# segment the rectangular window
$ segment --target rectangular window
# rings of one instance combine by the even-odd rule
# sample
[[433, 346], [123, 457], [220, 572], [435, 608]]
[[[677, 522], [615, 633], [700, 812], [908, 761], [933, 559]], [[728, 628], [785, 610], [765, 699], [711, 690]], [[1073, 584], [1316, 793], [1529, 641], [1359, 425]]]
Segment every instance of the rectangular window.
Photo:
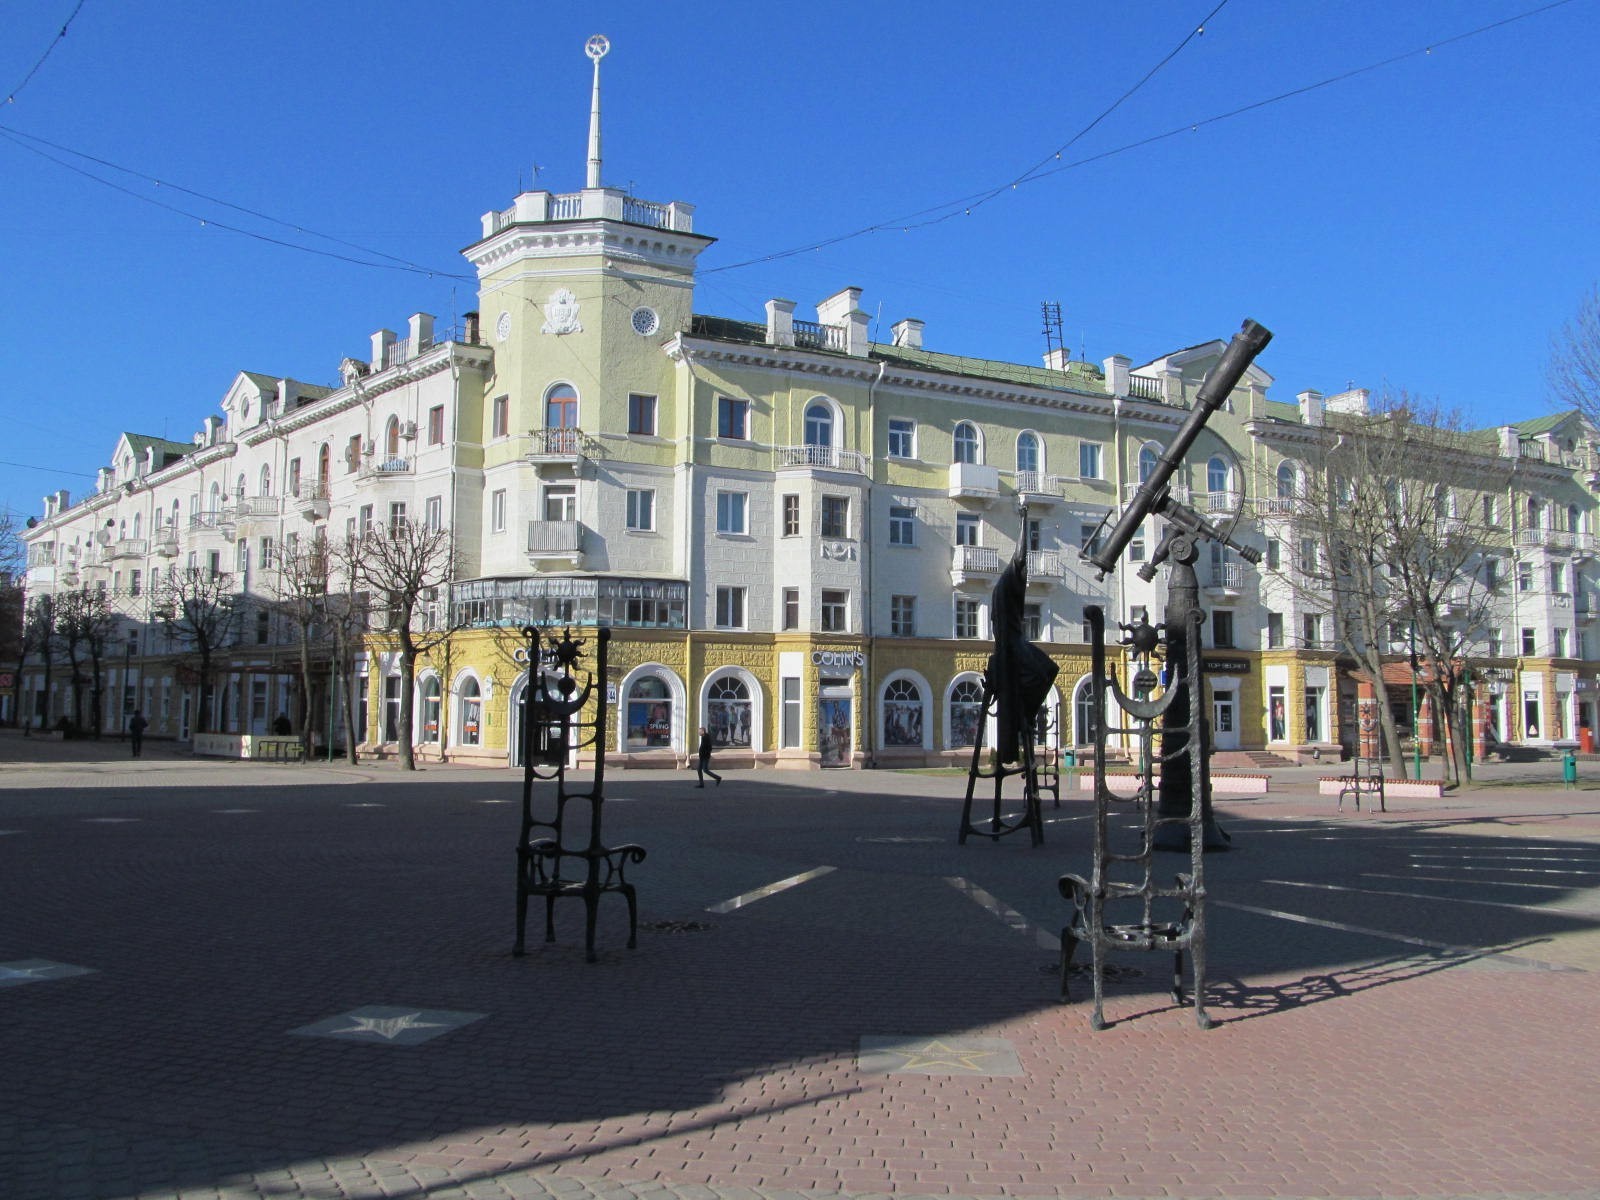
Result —
[[747, 440], [749, 436], [749, 401], [725, 396], [718, 396], [718, 437], [727, 439]]
[[492, 425], [491, 436], [497, 438], [507, 436], [509, 429], [509, 398], [506, 394], [493, 398], [492, 405]]
[[847, 497], [826, 495], [822, 497], [821, 516], [821, 536], [832, 538], [845, 538], [849, 536], [849, 501]]
[[261, 537], [259, 545], [259, 565], [264, 569], [270, 568], [273, 564], [273, 557], [274, 543], [272, 537]]
[[635, 435], [654, 436], [657, 431], [657, 396], [651, 394], [629, 393], [628, 432]]
[[978, 546], [980, 542], [981, 519], [977, 514], [963, 513], [958, 513], [956, 517], [955, 530], [955, 545], [960, 546]]
[[898, 418], [890, 418], [888, 422], [888, 432], [887, 455], [892, 458], [902, 458], [909, 459], [915, 457], [915, 423], [912, 419]]
[[745, 627], [745, 605], [746, 591], [745, 587], [729, 586], [717, 586], [715, 596], [715, 624], [717, 628], [734, 629], [741, 629]]
[[800, 678], [796, 677], [784, 677], [780, 683], [782, 708], [781, 729], [781, 748], [796, 748], [800, 746], [801, 732]]
[[390, 503], [388, 511], [388, 528], [392, 534], [404, 529], [407, 519], [407, 506], [405, 502], [397, 501]]
[[1212, 613], [1212, 644], [1214, 648], [1235, 648], [1233, 615], [1231, 611], [1220, 609], [1214, 609]]
[[576, 487], [569, 485], [547, 487], [544, 492], [544, 520], [551, 522], [570, 522], [576, 520]]
[[1145, 524], [1141, 523], [1135, 531], [1128, 545], [1128, 558], [1130, 562], [1141, 563], [1145, 561], [1147, 552], [1145, 534]]
[[135, 569], [130, 572], [129, 593], [132, 596], [138, 596], [142, 594], [142, 571]]
[[236, 546], [236, 559], [235, 570], [242, 578], [247, 577], [250, 564], [250, 556], [248, 543], [246, 539], [240, 539]]
[[821, 627], [823, 632], [843, 633], [848, 631], [848, 591], [824, 589], [821, 593]]
[[373, 507], [370, 503], [359, 508], [358, 513], [358, 534], [363, 537], [370, 533], [373, 523]]
[[800, 533], [800, 496], [796, 494], [784, 494], [782, 498], [782, 537], [797, 537]]
[[1482, 561], [1482, 578], [1486, 589], [1493, 590], [1498, 586], [1499, 566], [1499, 560], [1489, 556]]
[[1099, 552], [1101, 540], [1100, 533], [1103, 522], [1081, 522], [1079, 530], [1079, 541], [1080, 551], [1087, 556], [1091, 556]]
[[352, 436], [348, 441], [345, 455], [346, 473], [354, 473], [360, 466], [362, 437], [358, 434]]
[[1265, 555], [1265, 564], [1267, 569], [1276, 571], [1281, 569], [1281, 544], [1278, 539], [1270, 538], [1266, 540]]
[[1309, 649], [1316, 649], [1321, 647], [1321, 615], [1312, 613], [1302, 614], [1302, 638], [1304, 646]]
[[650, 531], [654, 529], [654, 491], [649, 489], [632, 489], [627, 492], [626, 526], [629, 530], [642, 531]]
[[1536, 630], [1531, 627], [1522, 627], [1521, 632], [1521, 652], [1523, 656], [1536, 656]]
[[1284, 615], [1280, 612], [1267, 611], [1266, 616], [1267, 648], [1282, 648], [1284, 644]]
[[1562, 594], [1566, 592], [1566, 564], [1559, 562], [1554, 562], [1549, 565], [1549, 586], [1552, 593]]
[[1553, 656], [1560, 658], [1568, 657], [1568, 631], [1564, 628], [1557, 627], [1552, 630], [1553, 640]]
[[903, 546], [914, 546], [915, 510], [912, 506], [890, 506], [888, 518], [889, 523], [888, 540], [890, 545]]
[[1039, 603], [1024, 604], [1023, 617], [1023, 633], [1025, 638], [1035, 642], [1044, 640], [1042, 608]]
[[290, 461], [286, 495], [293, 497], [298, 494], [300, 486], [301, 468], [301, 461], [298, 457]]
[[782, 589], [782, 629], [786, 631], [798, 630], [800, 622], [800, 610], [799, 589], [791, 587]]
[[444, 408], [441, 404], [430, 408], [428, 418], [428, 444], [433, 445], [443, 444], [444, 438]]
[[1496, 498], [1492, 495], [1486, 494], [1482, 497], [1481, 504], [1482, 520], [1485, 525], [1494, 526], [1498, 524]]
[[[256, 645], [267, 645], [270, 640], [270, 612], [263, 608], [256, 611]], [[266, 682], [260, 679], [258, 682], [264, 687]]]
[[916, 597], [912, 595], [892, 595], [890, 609], [891, 623], [891, 635], [901, 637], [911, 637], [916, 635]]
[[1499, 629], [1491, 629], [1486, 633], [1487, 653], [1489, 657], [1501, 657], [1503, 650], [1503, 635]]
[[425, 528], [430, 531], [439, 531], [442, 527], [442, 496], [428, 497], [425, 503]]
[[1302, 573], [1309, 574], [1315, 574], [1319, 568], [1319, 544], [1315, 538], [1302, 538], [1300, 542], [1299, 567]]
[[1517, 570], [1517, 591], [1522, 592], [1532, 591], [1533, 587], [1533, 574], [1532, 565], [1528, 563], [1519, 563]]
[[980, 602], [973, 599], [956, 598], [954, 605], [954, 637], [962, 639], [975, 639], [979, 637], [980, 619]]
[[747, 506], [748, 494], [743, 492], [717, 491], [717, 529], [718, 533], [740, 535], [748, 533], [747, 520]]
[[507, 489], [496, 489], [491, 496], [491, 532], [504, 532], [506, 527], [507, 513]]
[[1080, 453], [1079, 474], [1082, 479], [1103, 479], [1102, 463], [1103, 447], [1099, 442], [1080, 442], [1079, 449]]

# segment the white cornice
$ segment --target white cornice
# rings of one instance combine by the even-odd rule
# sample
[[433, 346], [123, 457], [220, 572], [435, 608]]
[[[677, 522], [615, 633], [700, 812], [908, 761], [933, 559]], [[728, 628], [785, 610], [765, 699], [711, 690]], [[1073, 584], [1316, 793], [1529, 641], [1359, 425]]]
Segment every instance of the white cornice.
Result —
[[698, 254], [715, 239], [682, 232], [660, 230], [603, 220], [549, 224], [514, 224], [464, 250], [463, 255], [482, 274], [517, 260], [530, 257], [552, 259], [603, 256], [613, 260], [648, 264], [662, 268], [691, 269]]

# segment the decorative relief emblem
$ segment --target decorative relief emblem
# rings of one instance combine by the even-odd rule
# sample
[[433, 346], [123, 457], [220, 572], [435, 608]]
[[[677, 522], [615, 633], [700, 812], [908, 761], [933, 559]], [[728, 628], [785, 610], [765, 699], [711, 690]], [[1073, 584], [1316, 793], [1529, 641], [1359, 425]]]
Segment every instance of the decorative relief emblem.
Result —
[[496, 334], [498, 341], [505, 342], [510, 336], [512, 321], [509, 312], [501, 312], [496, 324]]
[[582, 332], [582, 326], [579, 320], [579, 302], [571, 290], [561, 287], [553, 293], [545, 307], [545, 319], [541, 332], [547, 334], [564, 334]]
[[824, 559], [842, 561], [852, 561], [856, 559], [856, 547], [854, 543], [842, 541], [824, 541], [819, 544], [820, 556]]

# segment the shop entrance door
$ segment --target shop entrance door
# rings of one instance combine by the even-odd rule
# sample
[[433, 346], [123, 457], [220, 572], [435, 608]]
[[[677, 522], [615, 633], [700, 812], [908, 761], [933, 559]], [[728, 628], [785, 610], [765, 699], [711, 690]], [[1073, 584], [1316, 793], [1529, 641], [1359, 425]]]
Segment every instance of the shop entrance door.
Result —
[[1237, 714], [1236, 692], [1214, 692], [1213, 701], [1213, 746], [1219, 750], [1236, 750], [1240, 744], [1236, 718]]
[[820, 763], [821, 767], [849, 767], [852, 762], [853, 739], [852, 700], [846, 689], [845, 695], [828, 695], [830, 689], [824, 688], [818, 704], [818, 720]]

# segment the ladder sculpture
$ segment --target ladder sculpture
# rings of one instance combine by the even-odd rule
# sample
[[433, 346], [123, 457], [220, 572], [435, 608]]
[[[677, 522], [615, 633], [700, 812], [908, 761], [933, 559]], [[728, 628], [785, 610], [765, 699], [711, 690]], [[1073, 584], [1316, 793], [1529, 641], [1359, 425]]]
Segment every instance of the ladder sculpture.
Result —
[[[586, 959], [596, 962], [595, 939], [599, 897], [613, 891], [625, 897], [629, 918], [628, 948], [637, 947], [637, 908], [635, 888], [626, 880], [625, 865], [643, 861], [647, 852], [633, 843], [608, 848], [601, 839], [607, 706], [604, 687], [609, 629], [598, 629], [595, 663], [580, 691], [575, 673], [584, 647], [567, 629], [541, 647], [538, 627], [523, 628], [529, 672], [528, 700], [523, 739], [524, 769], [521, 830], [517, 848], [517, 916], [514, 955], [523, 955], [528, 901], [538, 895], [546, 902], [546, 942], [554, 942], [554, 906], [559, 897], [581, 897], [586, 907]], [[566, 771], [570, 753], [588, 748], [594, 753], [593, 777], [588, 791], [569, 791]], [[547, 820], [535, 816], [535, 784], [543, 782], [555, 785]], [[569, 804], [587, 803], [588, 823], [570, 829], [567, 822]], [[582, 710], [592, 695], [595, 706], [592, 720], [582, 720]]]
[[[1106, 621], [1098, 605], [1084, 609], [1092, 633], [1092, 697], [1097, 720], [1094, 732], [1092, 863], [1088, 877], [1067, 873], [1059, 879], [1060, 892], [1074, 907], [1061, 938], [1061, 998], [1069, 1000], [1069, 972], [1079, 943], [1090, 946], [1093, 996], [1092, 1029], [1105, 1029], [1103, 998], [1107, 955], [1113, 951], [1165, 951], [1174, 954], [1172, 997], [1176, 1004], [1184, 1004], [1183, 953], [1189, 949], [1193, 975], [1192, 994], [1197, 1024], [1205, 1030], [1214, 1024], [1205, 1011], [1204, 812], [1198, 793], [1203, 784], [1200, 703], [1174, 704], [1194, 690], [1200, 677], [1199, 630], [1204, 616], [1193, 611], [1188, 638], [1170, 638], [1167, 625], [1152, 626], [1145, 620], [1117, 627], [1133, 656], [1131, 697], [1109, 673], [1106, 662]], [[1183, 817], [1162, 817], [1158, 810], [1160, 771], [1180, 755], [1187, 756], [1194, 799]], [[1191, 866], [1168, 886], [1157, 881], [1154, 858], [1161, 829], [1176, 822], [1185, 823]], [[1130, 737], [1139, 759], [1132, 795], [1114, 794], [1106, 777], [1106, 746], [1113, 735]], [[1159, 697], [1151, 698], [1160, 682], [1152, 661], [1171, 644], [1184, 646], [1184, 661], [1166, 660], [1167, 684]], [[1131, 835], [1121, 814], [1130, 810], [1137, 819]], [[1166, 752], [1158, 747], [1181, 742], [1180, 750]]]

